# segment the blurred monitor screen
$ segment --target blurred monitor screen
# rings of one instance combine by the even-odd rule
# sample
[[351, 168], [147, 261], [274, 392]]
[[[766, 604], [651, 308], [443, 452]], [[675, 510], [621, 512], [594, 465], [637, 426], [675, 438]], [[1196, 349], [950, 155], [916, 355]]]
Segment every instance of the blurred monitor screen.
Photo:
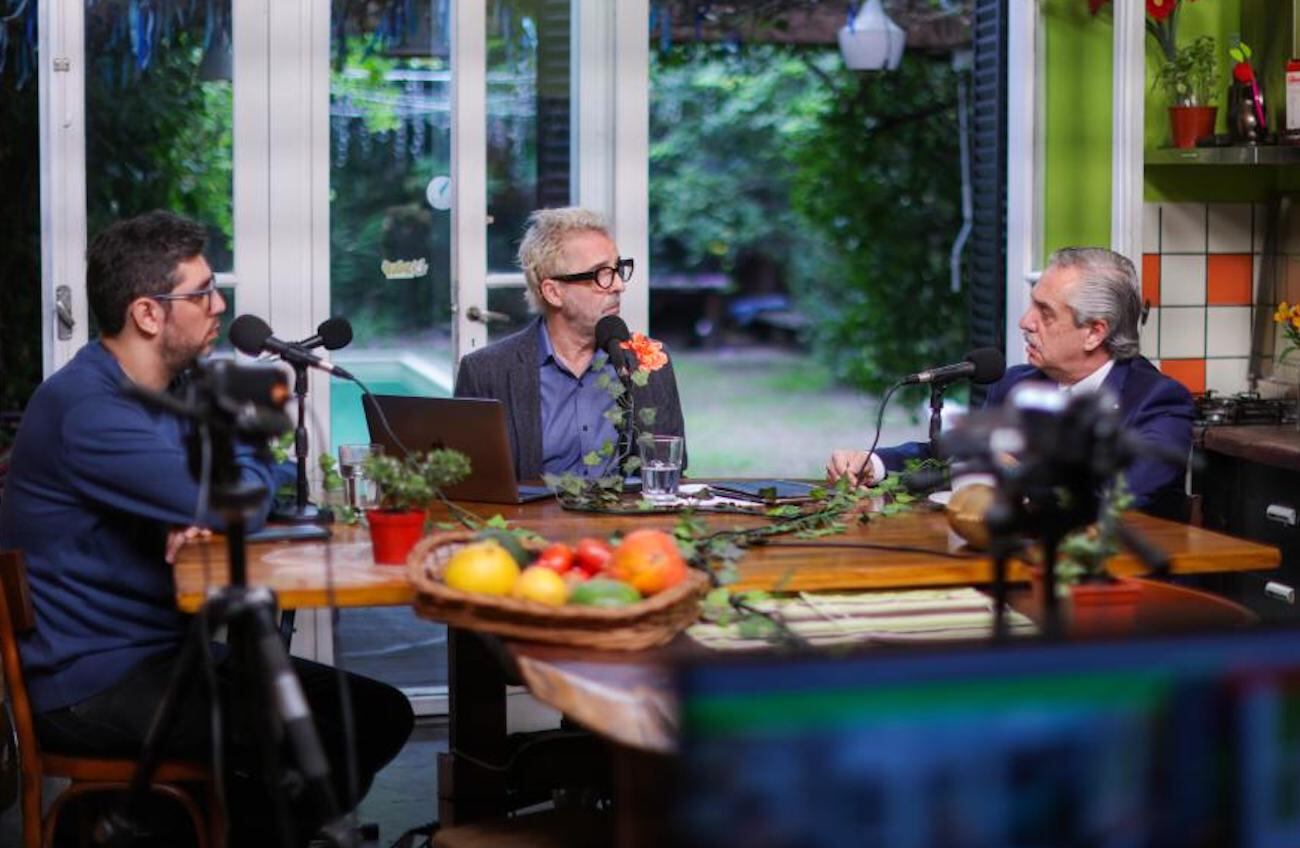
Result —
[[688, 846], [880, 846], [1027, 848], [1031, 846], [1300, 846], [1300, 631], [1254, 631], [1106, 643], [1030, 644], [918, 653], [879, 653], [826, 658], [723, 658], [688, 664], [679, 674], [683, 741], [673, 844]]

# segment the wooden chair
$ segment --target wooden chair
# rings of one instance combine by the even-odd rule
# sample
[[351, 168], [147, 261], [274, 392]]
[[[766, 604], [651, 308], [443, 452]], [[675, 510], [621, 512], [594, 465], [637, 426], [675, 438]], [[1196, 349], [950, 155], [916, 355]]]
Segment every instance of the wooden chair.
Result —
[[[5, 685], [17, 739], [21, 774], [21, 802], [24, 848], [47, 848], [52, 845], [59, 815], [68, 801], [87, 793], [127, 789], [135, 770], [136, 761], [59, 755], [41, 752], [35, 732], [31, 709], [18, 651], [18, 636], [33, 630], [35, 622], [24, 561], [20, 552], [0, 550], [0, 647]], [[174, 799], [186, 812], [193, 823], [199, 848], [218, 848], [224, 844], [224, 822], [216, 802], [214, 782], [210, 768], [198, 763], [163, 760], [153, 776], [152, 792]], [[52, 801], [47, 814], [42, 818], [42, 777], [67, 778], [72, 783]], [[209, 812], [206, 827], [203, 814], [191, 793], [177, 784], [201, 784], [205, 791]]]

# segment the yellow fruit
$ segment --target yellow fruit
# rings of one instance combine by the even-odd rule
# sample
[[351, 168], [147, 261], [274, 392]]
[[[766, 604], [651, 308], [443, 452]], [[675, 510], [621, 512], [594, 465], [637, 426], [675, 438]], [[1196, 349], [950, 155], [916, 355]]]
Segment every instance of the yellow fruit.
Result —
[[464, 591], [495, 595], [507, 595], [520, 575], [519, 567], [509, 552], [495, 541], [484, 541], [466, 545], [453, 554], [444, 573], [444, 580], [447, 586]]
[[568, 596], [568, 587], [563, 577], [551, 570], [541, 566], [530, 566], [524, 570], [515, 583], [511, 591], [513, 597], [555, 606], [564, 605]]

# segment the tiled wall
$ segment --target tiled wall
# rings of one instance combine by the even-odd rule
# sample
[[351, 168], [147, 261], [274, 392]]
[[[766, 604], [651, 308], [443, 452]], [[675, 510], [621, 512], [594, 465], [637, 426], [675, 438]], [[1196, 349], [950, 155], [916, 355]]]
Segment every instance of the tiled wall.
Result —
[[[1194, 392], [1211, 391], [1230, 393], [1247, 390], [1254, 299], [1258, 297], [1270, 320], [1275, 300], [1286, 298], [1286, 255], [1270, 259], [1284, 272], [1277, 274], [1279, 291], [1256, 295], [1258, 275], [1265, 266], [1266, 207], [1258, 204], [1206, 203], [1146, 203], [1144, 209], [1143, 297], [1152, 306], [1141, 335], [1143, 354]], [[1278, 253], [1300, 253], [1300, 240], [1283, 237], [1271, 240]], [[1270, 371], [1272, 349], [1268, 350], [1264, 370]], [[1268, 395], [1271, 386], [1256, 386]]]

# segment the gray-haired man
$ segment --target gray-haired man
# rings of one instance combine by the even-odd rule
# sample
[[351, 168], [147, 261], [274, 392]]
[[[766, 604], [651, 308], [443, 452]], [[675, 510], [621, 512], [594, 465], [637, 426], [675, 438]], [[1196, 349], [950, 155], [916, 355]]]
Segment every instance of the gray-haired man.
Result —
[[[1031, 302], [1018, 324], [1024, 336], [1028, 364], [1012, 367], [989, 391], [986, 406], [999, 406], [1013, 387], [1024, 381], [1049, 381], [1074, 394], [1107, 389], [1117, 398], [1123, 425], [1140, 438], [1186, 455], [1190, 450], [1194, 409], [1188, 389], [1164, 375], [1139, 353], [1139, 324], [1141, 304], [1135, 268], [1129, 259], [1105, 248], [1066, 248], [1056, 252], [1031, 293]], [[1182, 512], [1183, 469], [1151, 457], [1132, 463], [1125, 476], [1139, 506], [1158, 513], [1177, 516]], [[885, 470], [900, 470], [907, 459], [928, 456], [929, 443], [910, 443], [877, 451], [874, 457], [860, 451], [835, 451], [826, 469], [831, 477], [851, 475], [868, 484], [884, 476]]]
[[[518, 260], [525, 275], [529, 304], [540, 316], [521, 331], [462, 358], [456, 383], [455, 396], [500, 399], [504, 404], [517, 478], [537, 479], [545, 472], [598, 476], [616, 472], [618, 455], [607, 456], [596, 466], [583, 460], [608, 442], [618, 443], [614, 428], [605, 414], [616, 403], [598, 377], [616, 380], [614, 369], [595, 345], [595, 326], [604, 316], [618, 315], [622, 294], [633, 273], [633, 260], [621, 257], [602, 217], [578, 207], [534, 211], [519, 249]], [[684, 436], [684, 424], [671, 360], [650, 374], [648, 385], [632, 388], [634, 409], [655, 409], [654, 433]]]

